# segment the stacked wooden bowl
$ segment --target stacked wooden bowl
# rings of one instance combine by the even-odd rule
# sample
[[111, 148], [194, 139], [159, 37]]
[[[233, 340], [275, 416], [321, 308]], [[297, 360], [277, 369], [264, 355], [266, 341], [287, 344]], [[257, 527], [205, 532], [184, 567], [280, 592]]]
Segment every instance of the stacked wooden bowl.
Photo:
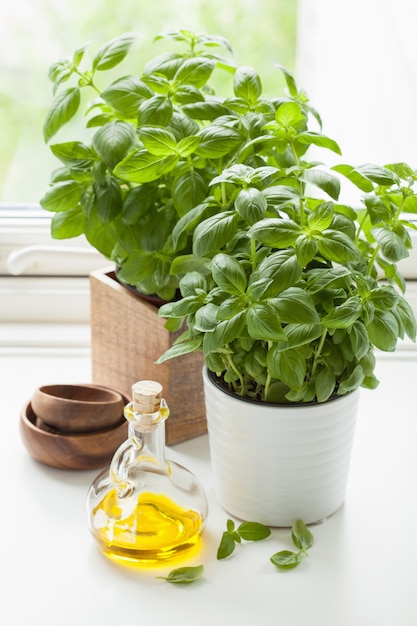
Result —
[[128, 437], [128, 426], [123, 414], [123, 409], [130, 399], [113, 389], [97, 385], [83, 384], [77, 385], [57, 384], [43, 386], [36, 389], [30, 401], [24, 406], [20, 418], [20, 434], [25, 446], [34, 459], [49, 466], [62, 469], [79, 470], [88, 470], [106, 466], [111, 460], [116, 450]]

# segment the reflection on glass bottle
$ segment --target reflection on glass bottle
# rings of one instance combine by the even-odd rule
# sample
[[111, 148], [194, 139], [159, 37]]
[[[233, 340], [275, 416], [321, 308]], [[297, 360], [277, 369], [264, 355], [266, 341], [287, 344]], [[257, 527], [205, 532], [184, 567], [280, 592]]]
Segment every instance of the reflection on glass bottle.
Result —
[[140, 381], [132, 386], [132, 401], [125, 407], [124, 414], [129, 423], [129, 437], [117, 450], [108, 469], [99, 474], [91, 486], [87, 498], [88, 521], [90, 529], [100, 548], [107, 556], [119, 562], [146, 565], [156, 565], [171, 560], [181, 560], [190, 556], [198, 548], [208, 511], [206, 496], [195, 476], [183, 466], [165, 459], [165, 422], [170, 412], [162, 396], [162, 386], [154, 381]]

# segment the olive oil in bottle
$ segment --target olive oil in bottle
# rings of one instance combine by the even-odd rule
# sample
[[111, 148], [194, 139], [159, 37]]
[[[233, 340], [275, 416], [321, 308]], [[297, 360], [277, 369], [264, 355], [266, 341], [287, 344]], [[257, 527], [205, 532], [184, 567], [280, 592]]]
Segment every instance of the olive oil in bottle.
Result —
[[153, 566], [172, 561], [184, 560], [198, 550], [207, 515], [207, 501], [203, 490], [195, 476], [183, 466], [165, 459], [165, 421], [170, 413], [162, 395], [162, 386], [153, 381], [141, 381], [132, 386], [132, 402], [125, 407], [124, 414], [129, 423], [129, 438], [117, 450], [109, 467], [96, 478], [88, 491], [87, 504], [89, 528], [103, 553], [116, 562], [146, 566]]

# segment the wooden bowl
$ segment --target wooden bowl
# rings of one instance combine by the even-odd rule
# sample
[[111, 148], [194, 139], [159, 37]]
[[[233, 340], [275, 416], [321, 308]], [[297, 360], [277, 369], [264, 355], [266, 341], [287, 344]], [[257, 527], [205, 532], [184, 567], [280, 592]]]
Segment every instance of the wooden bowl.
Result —
[[39, 387], [34, 392], [31, 401], [32, 409], [36, 415], [43, 423], [64, 433], [86, 433], [96, 430], [100, 431], [114, 426], [120, 421], [125, 403], [121, 394], [107, 387], [87, 384], [53, 384]]
[[20, 418], [20, 433], [24, 444], [28, 451], [35, 460], [55, 468], [70, 470], [87, 470], [104, 467], [109, 464], [116, 450], [128, 438], [128, 423], [120, 413], [118, 424], [106, 430], [75, 434], [60, 432], [42, 424], [37, 418], [30, 400], [23, 409]]

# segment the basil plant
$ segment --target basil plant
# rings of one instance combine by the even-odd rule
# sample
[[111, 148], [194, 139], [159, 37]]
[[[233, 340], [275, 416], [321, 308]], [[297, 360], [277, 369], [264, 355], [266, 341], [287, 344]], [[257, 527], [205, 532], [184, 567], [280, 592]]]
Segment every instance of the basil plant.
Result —
[[[353, 166], [343, 163], [328, 168], [321, 162], [307, 160], [307, 151], [312, 144], [340, 154], [338, 143], [309, 128], [312, 121], [319, 122], [319, 114], [310, 107], [305, 95], [299, 91], [291, 74], [284, 69], [288, 92], [285, 98], [266, 101], [261, 98], [259, 77], [247, 68], [241, 80], [246, 86], [229, 105], [239, 112], [248, 105], [245, 119], [259, 128], [258, 134], [240, 148], [233, 163], [210, 180], [211, 199], [206, 202], [216, 204], [216, 214], [207, 217], [202, 204], [182, 217], [173, 232], [174, 242], [191, 232], [194, 266], [180, 280], [181, 299], [162, 305], [159, 312], [171, 330], [183, 329], [177, 340], [158, 362], [197, 350], [202, 351], [208, 369], [220, 383], [238, 395], [268, 402], [322, 402], [360, 387], [374, 389], [378, 383], [375, 373], [375, 349], [394, 352], [398, 340], [406, 337], [416, 340], [416, 321], [411, 308], [404, 296], [405, 284], [397, 263], [408, 255], [411, 247], [410, 229], [417, 228], [411, 219], [417, 212], [417, 197], [414, 190], [417, 172], [404, 163]], [[343, 182], [361, 191], [358, 207], [339, 202]]]

